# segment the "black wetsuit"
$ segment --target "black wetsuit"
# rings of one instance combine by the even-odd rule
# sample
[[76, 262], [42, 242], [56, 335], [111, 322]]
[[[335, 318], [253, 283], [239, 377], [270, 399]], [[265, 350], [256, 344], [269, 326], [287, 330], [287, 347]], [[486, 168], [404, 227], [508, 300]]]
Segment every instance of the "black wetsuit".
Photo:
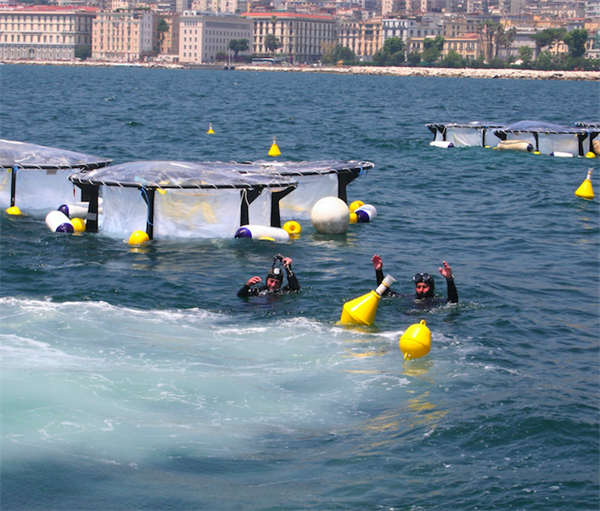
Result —
[[261, 295], [270, 294], [292, 292], [300, 291], [300, 286], [297, 278], [290, 267], [285, 267], [286, 275], [287, 273], [288, 284], [275, 290], [270, 290], [264, 285], [252, 287], [246, 284], [238, 291], [237, 296], [243, 298]]
[[[446, 303], [458, 303], [458, 296], [457, 289], [454, 282], [454, 278], [449, 278], [451, 279], [446, 279], [447, 285], [447, 289], [448, 297]], [[396, 297], [407, 296], [396, 292], [389, 288], [387, 288], [382, 296], [391, 296]], [[381, 284], [384, 278], [383, 270], [379, 268], [376, 272], [377, 285]], [[421, 300], [427, 300], [432, 302], [431, 305], [436, 305], [435, 301], [436, 302], [441, 302], [441, 300], [435, 298], [434, 295], [422, 298], [415, 298]]]

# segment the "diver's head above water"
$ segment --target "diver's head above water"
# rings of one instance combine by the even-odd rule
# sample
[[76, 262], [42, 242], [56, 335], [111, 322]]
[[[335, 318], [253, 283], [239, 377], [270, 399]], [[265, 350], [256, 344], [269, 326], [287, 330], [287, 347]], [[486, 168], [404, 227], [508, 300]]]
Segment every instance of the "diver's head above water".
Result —
[[279, 267], [272, 267], [267, 275], [266, 280], [266, 285], [269, 290], [276, 290], [280, 288], [283, 281], [283, 270]]
[[435, 285], [433, 277], [427, 273], [417, 273], [414, 277], [416, 294], [418, 299], [426, 298], [434, 296], [434, 291]]

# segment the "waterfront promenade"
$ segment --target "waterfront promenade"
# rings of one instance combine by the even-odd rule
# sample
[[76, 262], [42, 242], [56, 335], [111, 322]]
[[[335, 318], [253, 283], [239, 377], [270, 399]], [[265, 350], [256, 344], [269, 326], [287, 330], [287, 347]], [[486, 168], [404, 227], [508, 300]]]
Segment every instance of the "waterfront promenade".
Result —
[[[432, 77], [443, 77], [493, 79], [565, 80], [572, 81], [600, 81], [600, 71], [549, 71], [514, 69], [482, 69], [460, 68], [414, 67], [340, 66], [289, 65], [285, 66], [237, 64], [233, 66], [236, 71], [323, 73], [354, 75], [409, 76]], [[4, 64], [36, 65], [90, 66], [123, 67], [129, 64], [107, 62], [89, 61], [68, 62], [64, 61], [5, 61]], [[185, 69], [189, 66], [173, 63], [152, 62], [131, 64], [130, 67], [155, 68]], [[195, 68], [221, 70], [229, 66], [222, 64], [207, 64]]]

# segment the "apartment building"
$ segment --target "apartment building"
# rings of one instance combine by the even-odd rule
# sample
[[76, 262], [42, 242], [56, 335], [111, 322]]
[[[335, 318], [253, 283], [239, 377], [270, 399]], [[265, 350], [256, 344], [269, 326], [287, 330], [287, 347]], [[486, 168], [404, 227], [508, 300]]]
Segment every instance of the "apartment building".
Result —
[[323, 54], [323, 44], [338, 43], [336, 21], [334, 17], [326, 15], [316, 15], [282, 12], [273, 13], [261, 12], [252, 12], [242, 15], [254, 23], [254, 54], [271, 54], [265, 45], [265, 41], [268, 34], [274, 34], [278, 38], [282, 45], [274, 54], [287, 58], [290, 63], [312, 63], [320, 60]]
[[399, 19], [382, 19], [382, 26], [383, 41], [391, 37], [398, 37], [404, 40], [415, 37], [421, 37], [443, 35], [445, 28], [439, 20], [429, 19]]
[[229, 42], [234, 39], [247, 39], [249, 43], [249, 50], [243, 54], [251, 54], [253, 42], [253, 21], [242, 17], [221, 15], [221, 16], [193, 11], [185, 11], [180, 18], [179, 39], [179, 59], [180, 63], [203, 64], [215, 62], [217, 53], [222, 52], [229, 53]]
[[384, 39], [383, 36], [383, 24], [381, 19], [375, 18], [365, 21], [343, 22], [339, 24], [338, 31], [338, 41], [340, 45], [348, 47], [362, 60], [371, 60], [371, 57], [382, 47]]
[[[481, 41], [478, 34], [473, 33], [460, 36], [445, 38], [444, 44], [441, 54], [442, 59], [451, 51], [456, 51], [464, 60], [476, 60], [482, 53]], [[424, 49], [424, 42], [427, 38], [421, 37], [417, 37], [407, 40], [407, 47], [408, 53], [416, 52], [421, 54]]]
[[190, 10], [195, 11], [209, 13], [238, 14], [246, 12], [248, 2], [245, 0], [193, 0], [191, 4]]
[[138, 62], [157, 52], [157, 16], [154, 12], [142, 11], [126, 11], [122, 12], [99, 12], [93, 23], [93, 34], [92, 59], [104, 61], [125, 62]]
[[63, 61], [75, 60], [77, 49], [91, 48], [92, 40], [92, 23], [99, 9], [90, 7], [28, 6], [1, 6], [0, 11], [0, 60], [6, 61], [24, 59], [28, 60]]

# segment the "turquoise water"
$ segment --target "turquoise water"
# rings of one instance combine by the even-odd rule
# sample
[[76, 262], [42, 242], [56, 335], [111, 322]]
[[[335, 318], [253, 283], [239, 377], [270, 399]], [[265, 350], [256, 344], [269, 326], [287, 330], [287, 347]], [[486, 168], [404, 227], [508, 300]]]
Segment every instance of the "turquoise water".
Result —
[[[345, 236], [321, 235], [305, 221], [300, 239], [283, 244], [243, 240], [157, 241], [140, 250], [98, 233], [73, 236], [51, 233], [41, 218], [0, 216], [1, 227], [2, 415], [1, 506], [2, 510], [330, 510], [599, 509], [599, 200], [585, 201], [573, 195], [591, 166], [599, 176], [597, 160], [556, 158], [472, 148], [442, 150], [429, 147], [428, 122], [598, 121], [598, 83], [581, 82], [450, 79], [94, 68], [90, 69], [4, 65], [1, 69], [0, 137], [112, 157], [118, 163], [140, 159], [247, 160], [266, 158], [274, 135], [286, 160], [361, 159], [372, 161], [376, 167], [349, 186], [348, 196], [377, 206], [378, 216], [371, 224], [352, 225]], [[403, 299], [382, 299], [374, 327], [363, 329], [337, 326], [343, 303], [374, 288], [371, 255], [379, 252], [398, 292], [411, 292], [411, 276], [419, 270], [434, 273], [441, 296], [445, 291], [437, 269], [445, 259], [453, 267], [461, 303], [424, 312]], [[275, 252], [291, 256], [302, 287], [300, 295], [240, 301], [235, 292], [251, 275], [265, 273]], [[401, 333], [423, 318], [433, 333], [431, 352], [424, 358], [405, 363], [397, 344]], [[217, 134], [205, 134], [211, 122]]]

